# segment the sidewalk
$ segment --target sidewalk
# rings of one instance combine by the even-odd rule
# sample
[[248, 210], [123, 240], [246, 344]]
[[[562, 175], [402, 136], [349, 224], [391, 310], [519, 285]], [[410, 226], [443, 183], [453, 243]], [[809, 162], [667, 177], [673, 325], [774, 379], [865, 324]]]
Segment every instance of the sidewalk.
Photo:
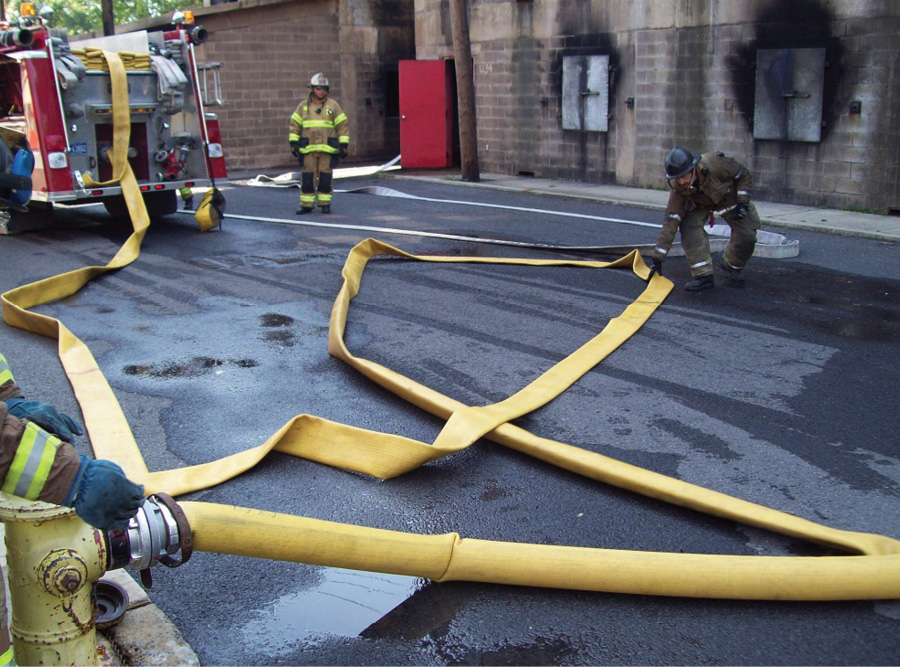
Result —
[[[608, 204], [617, 204], [664, 211], [668, 197], [668, 191], [609, 185], [603, 185], [494, 174], [482, 174], [479, 183], [461, 181], [459, 170], [411, 171], [396, 170], [383, 172], [379, 175], [384, 178], [421, 180], [444, 184], [486, 188], [522, 193], [547, 195], [590, 200]], [[774, 203], [754, 200], [763, 225], [794, 229], [800, 229], [893, 242], [900, 241], [900, 216], [875, 215], [848, 211]]]

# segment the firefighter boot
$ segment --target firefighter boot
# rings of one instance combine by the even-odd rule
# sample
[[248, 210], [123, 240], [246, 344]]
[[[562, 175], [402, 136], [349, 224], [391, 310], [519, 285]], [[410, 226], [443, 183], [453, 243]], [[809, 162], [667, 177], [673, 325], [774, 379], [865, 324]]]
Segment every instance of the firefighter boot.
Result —
[[698, 291], [713, 287], [715, 286], [713, 274], [701, 276], [688, 282], [684, 285], [684, 289], [688, 291]]
[[720, 266], [725, 272], [728, 277], [727, 285], [731, 287], [740, 288], [744, 287], [744, 277], [742, 273], [742, 268], [736, 268], [732, 266], [724, 256], [723, 257]]
[[313, 208], [311, 207], [301, 207], [296, 210], [296, 215], [301, 215], [308, 214], [313, 212]]
[[330, 205], [324, 205], [320, 207], [323, 214], [331, 214]]

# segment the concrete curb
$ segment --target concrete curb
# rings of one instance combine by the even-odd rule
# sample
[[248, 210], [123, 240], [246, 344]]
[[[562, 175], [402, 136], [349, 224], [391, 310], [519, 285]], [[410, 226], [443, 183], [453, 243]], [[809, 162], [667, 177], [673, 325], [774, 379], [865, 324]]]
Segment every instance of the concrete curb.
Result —
[[130, 600], [126, 612], [119, 623], [110, 628], [97, 632], [107, 638], [114, 646], [120, 658], [128, 665], [138, 666], [177, 665], [192, 667], [200, 665], [199, 659], [178, 629], [150, 599], [145, 590], [124, 570], [115, 570], [105, 574], [101, 579], [113, 582], [125, 589]]

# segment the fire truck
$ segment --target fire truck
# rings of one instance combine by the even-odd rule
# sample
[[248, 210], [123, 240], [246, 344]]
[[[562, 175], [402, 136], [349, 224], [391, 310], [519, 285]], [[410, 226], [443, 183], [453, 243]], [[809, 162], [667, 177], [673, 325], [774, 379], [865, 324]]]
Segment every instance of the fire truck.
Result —
[[[207, 30], [194, 24], [191, 12], [175, 12], [172, 29], [155, 32], [142, 31], [70, 43], [65, 29], [51, 28], [52, 12], [47, 7], [35, 16], [32, 4], [22, 4], [18, 25], [0, 25], [0, 139], [18, 156], [16, 149], [27, 145], [34, 157], [29, 208], [51, 212], [55, 204], [103, 203], [112, 216], [128, 217], [121, 186], [111, 180], [115, 177], [109, 154], [113, 144], [113, 101], [111, 75], [101, 51], [120, 53], [125, 64], [130, 122], [130, 137], [127, 156], [151, 218], [176, 212], [179, 191], [186, 195], [188, 188], [208, 186], [227, 176], [218, 119], [205, 108], [222, 102], [218, 65], [198, 66], [194, 47], [208, 40]], [[12, 192], [11, 217], [0, 232], [16, 231], [17, 216], [24, 221], [22, 201], [29, 199], [21, 190]], [[0, 171], [4, 170], [4, 161], [0, 155]]]

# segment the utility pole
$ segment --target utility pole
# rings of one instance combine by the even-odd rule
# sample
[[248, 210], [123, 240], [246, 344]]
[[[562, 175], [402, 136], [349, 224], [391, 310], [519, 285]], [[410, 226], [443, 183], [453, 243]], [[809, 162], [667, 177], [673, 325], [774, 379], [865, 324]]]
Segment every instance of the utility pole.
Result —
[[113, 0], [101, 0], [101, 10], [103, 34], [105, 36], [115, 35], [115, 26], [113, 6]]
[[450, 0], [451, 22], [456, 75], [459, 118], [459, 126], [462, 180], [476, 182], [480, 181], [477, 146], [475, 108], [471, 48], [470, 43], [466, 0]]

